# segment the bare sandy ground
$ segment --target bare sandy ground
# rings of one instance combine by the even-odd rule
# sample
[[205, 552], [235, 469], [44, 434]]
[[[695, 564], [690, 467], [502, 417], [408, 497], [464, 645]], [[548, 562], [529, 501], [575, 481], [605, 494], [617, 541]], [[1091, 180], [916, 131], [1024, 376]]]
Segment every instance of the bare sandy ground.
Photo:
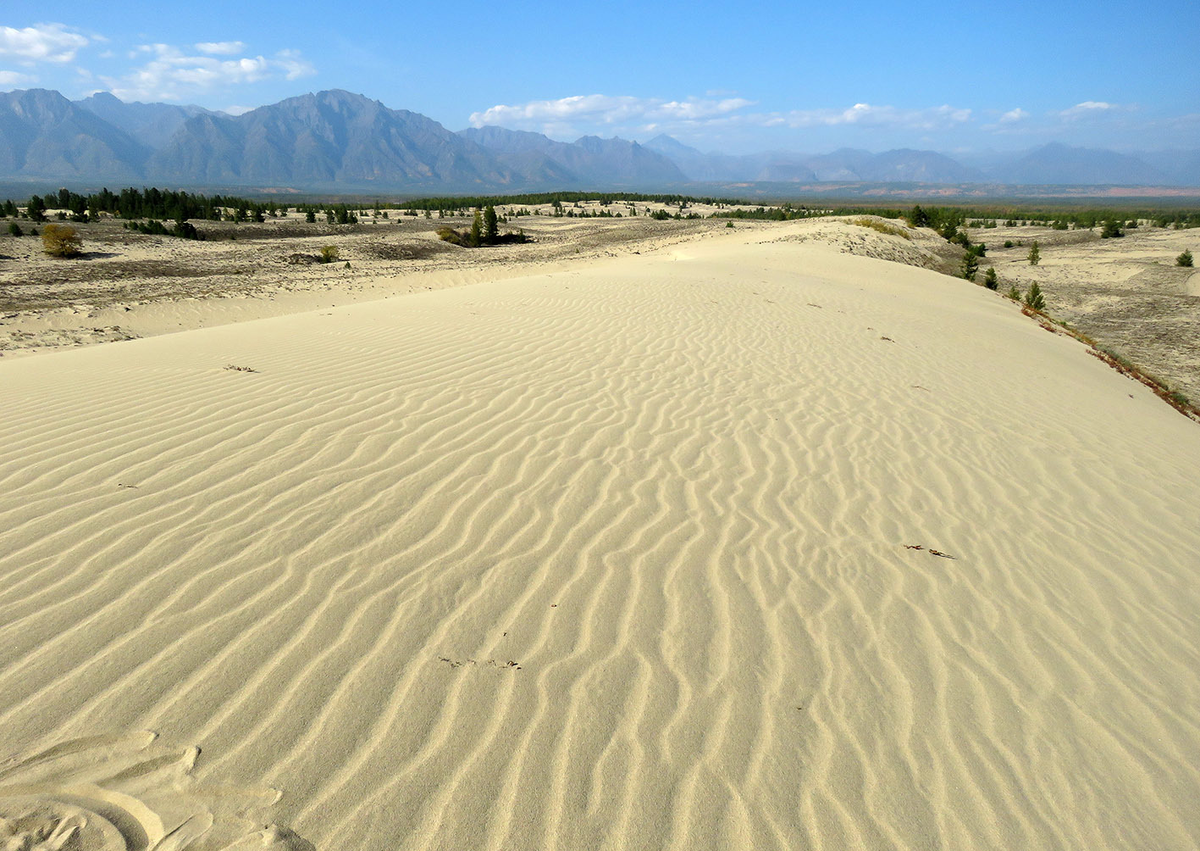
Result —
[[[554, 218], [548, 206], [519, 208], [544, 215], [514, 217], [505, 229], [528, 231], [534, 243], [474, 251], [443, 244], [433, 233], [438, 226], [469, 227], [469, 218], [409, 217], [394, 209], [386, 220], [363, 209], [359, 226], [308, 225], [296, 211], [263, 224], [196, 223], [215, 238], [201, 243], [130, 233], [113, 220], [81, 226], [87, 256], [78, 262], [46, 258], [38, 238], [0, 236], [0, 356], [10, 357], [156, 335], [527, 274], [560, 270], [606, 258], [653, 251], [681, 242], [728, 234], [724, 220], [652, 221], [645, 212], [678, 209], [657, 203], [637, 202], [638, 217], [615, 219]], [[1049, 312], [1196, 401], [1200, 399], [1200, 273], [1173, 265], [1184, 248], [1200, 254], [1197, 232], [1141, 227], [1120, 239], [1100, 240], [1099, 231], [1063, 231], [1034, 227], [971, 229], [971, 238], [990, 247], [980, 267], [995, 266], [1005, 291], [1014, 284], [1023, 292], [1036, 280], [1049, 297]], [[822, 241], [843, 251], [957, 274], [961, 251], [930, 232], [908, 229], [909, 241], [831, 225], [839, 218], [808, 221], [786, 239]], [[631, 212], [627, 204], [580, 202], [573, 212]], [[738, 220], [736, 230], [775, 233], [780, 224]], [[339, 249], [338, 263], [320, 266], [310, 262], [329, 244]], [[1025, 257], [1033, 239], [1041, 245], [1042, 263], [1031, 268]], [[683, 212], [707, 216], [718, 208], [695, 204]]]
[[[988, 252], [980, 267], [995, 266], [1003, 290], [1015, 283], [1024, 292], [1035, 280], [1046, 294], [1048, 311], [1184, 392], [1194, 404], [1200, 402], [1200, 280], [1195, 269], [1175, 266], [1175, 259], [1186, 249], [1197, 255], [1200, 250], [1200, 231], [1142, 227], [1127, 230], [1123, 238], [1100, 239], [1100, 229], [1063, 232], [1041, 227], [970, 229], [971, 240], [987, 243]], [[1038, 240], [1042, 259], [1037, 266], [1030, 266], [1027, 257], [1031, 241]], [[1006, 240], [1015, 242], [1012, 248], [1002, 248]]]
[[958, 848], [1185, 849], [1200, 845], [1200, 582], [1199, 428], [1068, 338], [1047, 334], [1004, 298], [932, 271], [854, 254], [926, 250], [849, 224], [800, 222], [770, 229], [718, 232], [669, 246], [394, 298], [0, 362], [0, 741], [0, 817], [0, 832], [90, 839], [88, 847], [487, 848]]
[[[543, 271], [551, 271], [605, 257], [654, 249], [723, 229], [723, 221], [655, 221], [648, 218], [598, 219], [555, 218], [548, 215], [516, 218], [505, 230], [526, 229], [534, 243], [472, 251], [449, 245], [435, 236], [437, 226], [470, 227], [470, 218], [412, 218], [391, 210], [391, 219], [374, 218], [365, 210], [360, 225], [307, 224], [293, 209], [289, 216], [257, 224], [195, 222], [211, 239], [201, 242], [132, 233], [113, 220], [76, 226], [84, 241], [85, 256], [71, 261], [47, 257], [38, 238], [0, 236], [0, 355], [15, 356], [204, 327]], [[338, 249], [338, 262], [324, 265], [313, 262], [326, 245]], [[580, 205], [579, 210], [599, 211], [598, 204]], [[663, 208], [661, 204], [647, 204], [639, 210]]]

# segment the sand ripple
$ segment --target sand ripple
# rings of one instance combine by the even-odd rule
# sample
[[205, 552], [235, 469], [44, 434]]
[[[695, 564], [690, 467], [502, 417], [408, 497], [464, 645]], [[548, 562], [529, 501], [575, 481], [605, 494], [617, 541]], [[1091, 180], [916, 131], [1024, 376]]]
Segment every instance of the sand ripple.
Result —
[[[984, 291], [929, 272], [794, 244], [713, 243], [679, 255], [625, 259], [605, 266], [0, 364], [0, 730], [26, 751], [97, 731], [151, 728], [206, 748], [201, 780], [285, 789], [277, 816], [322, 848], [1160, 848], [1200, 845], [1200, 585], [1199, 430], [1148, 393]], [[50, 797], [61, 835], [92, 798]]]

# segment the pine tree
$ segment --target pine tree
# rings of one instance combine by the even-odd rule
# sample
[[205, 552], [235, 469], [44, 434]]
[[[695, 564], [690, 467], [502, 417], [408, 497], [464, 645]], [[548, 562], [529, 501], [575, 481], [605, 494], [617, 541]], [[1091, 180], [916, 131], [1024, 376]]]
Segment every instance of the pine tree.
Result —
[[468, 239], [468, 245], [471, 247], [478, 247], [482, 245], [483, 231], [483, 225], [481, 212], [476, 208], [473, 222]]
[[35, 222], [39, 222], [47, 220], [44, 214], [46, 206], [42, 198], [34, 194], [30, 200], [27, 207], [27, 214], [30, 219]]
[[962, 277], [973, 282], [978, 271], [979, 263], [978, 255], [973, 249], [968, 249], [963, 258], [960, 272]]
[[483, 244], [488, 245], [493, 245], [497, 243], [499, 238], [498, 223], [498, 218], [493, 205], [487, 205], [483, 214], [484, 223]]
[[994, 267], [989, 267], [985, 273], [984, 283], [985, 287], [993, 291], [998, 290], [998, 279]]
[[1037, 311], [1044, 311], [1045, 307], [1045, 300], [1038, 284], [1034, 281], [1031, 285], [1025, 296], [1024, 301], [1025, 305], [1030, 308]]
[[1031, 266], [1035, 266], [1039, 265], [1040, 259], [1040, 251], [1038, 243], [1035, 239], [1027, 255], [1028, 261]]

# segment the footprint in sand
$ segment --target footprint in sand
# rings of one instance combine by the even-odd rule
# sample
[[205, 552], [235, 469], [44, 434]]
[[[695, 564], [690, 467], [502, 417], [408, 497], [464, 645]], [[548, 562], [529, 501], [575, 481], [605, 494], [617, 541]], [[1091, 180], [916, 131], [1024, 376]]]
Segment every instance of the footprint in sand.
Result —
[[194, 784], [191, 772], [200, 750], [171, 748], [156, 743], [155, 733], [141, 732], [122, 736], [101, 736], [71, 740], [29, 756], [0, 760], [0, 847], [29, 851], [159, 851], [269, 849], [276, 851], [314, 851], [313, 845], [287, 829], [264, 823], [263, 816], [281, 795], [273, 789], [207, 789]]

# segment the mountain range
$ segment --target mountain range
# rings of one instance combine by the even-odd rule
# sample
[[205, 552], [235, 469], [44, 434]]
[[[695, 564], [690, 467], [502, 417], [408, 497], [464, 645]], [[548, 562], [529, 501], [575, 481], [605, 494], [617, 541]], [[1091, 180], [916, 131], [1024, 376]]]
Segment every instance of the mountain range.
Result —
[[678, 189], [693, 183], [754, 182], [784, 183], [1071, 184], [1163, 186], [1200, 186], [1200, 151], [1175, 151], [1137, 156], [1052, 143], [1019, 154], [976, 156], [968, 164], [935, 151], [902, 149], [876, 153], [851, 148], [818, 155], [778, 152], [738, 155], [702, 152], [663, 134], [644, 143], [586, 136], [568, 144], [536, 133], [487, 126], [453, 132], [428, 117], [341, 90], [302, 95], [235, 116], [198, 107], [155, 103], [126, 103], [106, 92], [72, 102], [54, 90], [33, 89], [0, 93], [0, 181], [94, 186], [142, 181], [174, 186], [279, 188], [350, 191], [385, 190], [431, 192], [526, 191], [544, 189]]
[[942, 153], [925, 150], [898, 149], [876, 154], [865, 150], [844, 148], [822, 155], [770, 152], [739, 156], [703, 152], [682, 144], [670, 136], [660, 135], [646, 142], [644, 146], [671, 159], [693, 180], [726, 181], [856, 182], [893, 183], [1043, 185], [1184, 186], [1200, 186], [1200, 151], [1178, 151], [1134, 156], [1101, 149], [1093, 149], [1050, 143], [1016, 154], [977, 155], [969, 165]]

